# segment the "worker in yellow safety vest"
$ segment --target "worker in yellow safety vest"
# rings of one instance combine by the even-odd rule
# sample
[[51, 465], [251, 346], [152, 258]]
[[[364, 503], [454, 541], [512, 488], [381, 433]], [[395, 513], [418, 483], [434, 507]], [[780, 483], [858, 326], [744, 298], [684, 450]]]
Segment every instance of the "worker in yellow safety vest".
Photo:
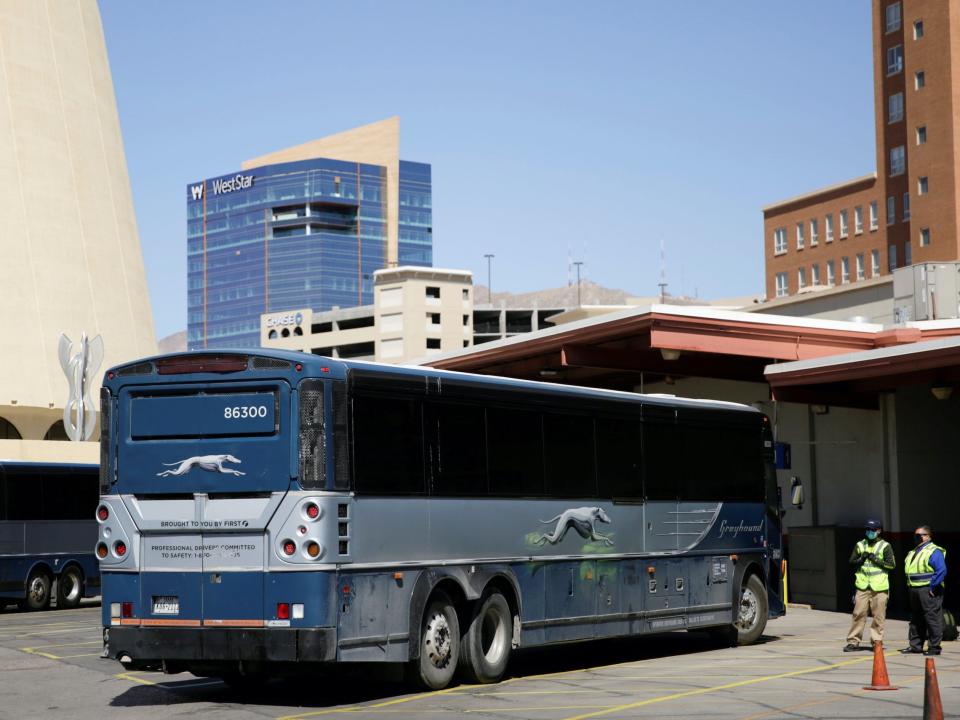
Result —
[[[916, 547], [906, 555], [905, 570], [911, 614], [909, 628], [909, 647], [902, 649], [901, 654], [922, 653], [929, 656], [941, 654], [941, 643], [943, 632], [943, 601], [946, 571], [945, 550], [933, 544], [931, 527], [924, 525], [915, 530]], [[927, 640], [927, 651], [923, 650], [924, 640]]]
[[868, 610], [872, 613], [873, 619], [870, 629], [872, 644], [881, 643], [883, 639], [884, 627], [889, 594], [889, 573], [895, 566], [895, 556], [891, 545], [879, 536], [883, 528], [878, 520], [868, 520], [865, 524], [865, 537], [856, 544], [850, 556], [850, 564], [855, 567], [855, 584], [857, 591], [855, 597], [852, 621], [844, 652], [858, 651], [865, 627]]

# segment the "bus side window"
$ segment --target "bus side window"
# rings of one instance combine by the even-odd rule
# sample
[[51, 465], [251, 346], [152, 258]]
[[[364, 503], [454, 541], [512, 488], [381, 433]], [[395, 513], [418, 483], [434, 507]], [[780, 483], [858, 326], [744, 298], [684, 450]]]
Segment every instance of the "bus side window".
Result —
[[685, 458], [680, 434], [674, 420], [672, 409], [655, 409], [645, 406], [643, 424], [643, 466], [644, 494], [647, 500], [656, 501], [676, 501], [679, 497], [680, 481], [685, 468], [688, 464], [701, 462], [699, 458]]
[[412, 398], [398, 398], [360, 394], [355, 394], [353, 400], [354, 460], [356, 471], [356, 489], [358, 493], [397, 495], [423, 494], [424, 488], [422, 428], [420, 414], [420, 401]]
[[643, 495], [641, 472], [641, 424], [639, 418], [598, 418], [596, 422], [597, 448], [597, 466], [599, 490], [599, 497], [633, 501], [642, 501]]
[[42, 479], [42, 475], [7, 470], [5, 480], [7, 504], [7, 519], [13, 521], [36, 520], [43, 518], [39, 485]]
[[555, 498], [594, 498], [597, 493], [596, 466], [593, 418], [582, 416], [549, 412], [544, 414], [544, 432], [547, 496]]
[[490, 408], [487, 412], [487, 429], [490, 491], [492, 495], [542, 497], [544, 489], [543, 441], [540, 413], [512, 408]]
[[487, 490], [485, 411], [481, 406], [447, 403], [429, 403], [426, 407], [428, 420], [436, 429], [437, 456], [435, 472], [431, 494], [438, 496], [463, 496], [486, 497]]

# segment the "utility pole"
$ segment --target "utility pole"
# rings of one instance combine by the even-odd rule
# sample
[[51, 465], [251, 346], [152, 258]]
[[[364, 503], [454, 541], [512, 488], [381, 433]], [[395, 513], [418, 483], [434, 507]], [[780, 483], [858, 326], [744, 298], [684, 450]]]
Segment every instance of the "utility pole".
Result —
[[487, 259], [488, 265], [488, 302], [492, 307], [492, 290], [491, 267], [491, 262], [495, 255], [493, 254], [486, 254], [483, 256]]
[[582, 306], [581, 305], [581, 272], [580, 267], [585, 263], [582, 261], [576, 261], [573, 263], [576, 267], [577, 277], [577, 295], [578, 307]]

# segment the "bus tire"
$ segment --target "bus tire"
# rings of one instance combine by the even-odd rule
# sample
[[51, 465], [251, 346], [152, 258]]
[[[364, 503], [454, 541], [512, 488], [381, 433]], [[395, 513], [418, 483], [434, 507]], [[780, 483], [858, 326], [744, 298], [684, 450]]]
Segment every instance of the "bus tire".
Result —
[[437, 690], [445, 688], [451, 681], [458, 666], [460, 646], [460, 632], [456, 611], [448, 595], [440, 590], [433, 594], [422, 619], [419, 636], [419, 658], [411, 662], [412, 680], [426, 689]]
[[78, 607], [83, 596], [83, 591], [84, 581], [83, 574], [79, 567], [72, 565], [61, 572], [57, 581], [57, 609], [72, 609]]
[[38, 568], [33, 570], [27, 580], [25, 598], [19, 602], [21, 609], [33, 611], [44, 610], [49, 607], [51, 599], [51, 580], [46, 571]]
[[466, 630], [461, 637], [460, 650], [460, 668], [463, 674], [468, 680], [478, 683], [493, 683], [499, 681], [506, 670], [510, 657], [512, 646], [512, 626], [513, 620], [508, 603], [500, 592], [494, 590], [482, 598], [475, 606]]
[[735, 624], [737, 631], [737, 645], [748, 645], [757, 641], [761, 636], [765, 628], [768, 616], [768, 601], [766, 591], [762, 581], [756, 574], [752, 574], [745, 579], [741, 588]]

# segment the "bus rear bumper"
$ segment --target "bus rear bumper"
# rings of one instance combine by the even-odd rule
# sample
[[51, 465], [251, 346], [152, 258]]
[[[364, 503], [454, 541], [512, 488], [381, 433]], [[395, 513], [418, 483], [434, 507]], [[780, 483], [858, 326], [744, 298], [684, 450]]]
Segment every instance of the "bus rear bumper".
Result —
[[111, 627], [106, 637], [104, 657], [119, 660], [126, 667], [132, 669], [146, 669], [159, 667], [162, 663], [246, 662], [264, 663], [281, 662], [327, 662], [335, 660], [337, 649], [336, 628], [169, 628]]

